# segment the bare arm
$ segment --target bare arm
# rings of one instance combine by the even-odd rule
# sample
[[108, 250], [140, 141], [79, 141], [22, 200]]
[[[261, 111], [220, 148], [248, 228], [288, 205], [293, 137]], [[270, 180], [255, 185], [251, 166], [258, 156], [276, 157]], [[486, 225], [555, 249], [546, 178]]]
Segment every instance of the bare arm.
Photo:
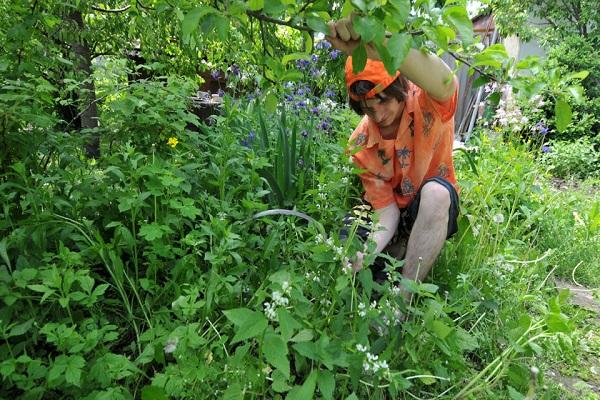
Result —
[[[376, 218], [378, 222], [374, 226], [369, 238], [376, 243], [376, 247], [375, 252], [378, 253], [383, 251], [392, 238], [396, 231], [399, 222], [400, 212], [396, 203], [394, 202], [388, 206], [378, 210], [375, 210]], [[356, 272], [362, 268], [363, 256], [363, 252], [358, 252], [353, 263], [353, 268]]]
[[[424, 90], [434, 99], [440, 101], [448, 100], [455, 92], [457, 83], [450, 68], [440, 58], [433, 54], [428, 54], [412, 48], [398, 70], [408, 79]], [[360, 36], [354, 31], [350, 17], [329, 23], [330, 35], [326, 36], [327, 40], [336, 48], [350, 55], [360, 42]], [[367, 47], [367, 57], [376, 60], [380, 59], [379, 55], [373, 45], [369, 44]]]

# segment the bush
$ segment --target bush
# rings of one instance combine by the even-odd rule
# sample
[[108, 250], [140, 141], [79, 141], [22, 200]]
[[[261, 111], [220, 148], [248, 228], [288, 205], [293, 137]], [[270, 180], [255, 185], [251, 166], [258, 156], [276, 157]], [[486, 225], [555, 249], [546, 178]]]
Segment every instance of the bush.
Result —
[[600, 153], [587, 137], [582, 137], [573, 142], [563, 141], [558, 140], [550, 142], [548, 145], [543, 147], [544, 154], [542, 158], [542, 162], [551, 168], [553, 175], [563, 178], [573, 177], [584, 178], [598, 175], [600, 171]]

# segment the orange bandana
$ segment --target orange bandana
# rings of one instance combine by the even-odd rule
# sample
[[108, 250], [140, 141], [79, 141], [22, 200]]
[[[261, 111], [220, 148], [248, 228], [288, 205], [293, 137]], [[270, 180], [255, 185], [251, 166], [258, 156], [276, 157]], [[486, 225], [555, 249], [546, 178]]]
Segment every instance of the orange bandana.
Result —
[[[385, 69], [383, 62], [369, 59], [367, 61], [364, 70], [357, 74], [353, 74], [352, 63], [352, 57], [348, 57], [346, 61], [345, 72], [346, 84], [349, 96], [354, 100], [358, 101], [371, 98], [384, 90], [401, 74], [398, 70], [394, 76], [390, 76]], [[363, 96], [356, 96], [350, 89], [353, 83], [362, 80], [370, 81], [375, 84], [375, 87], [373, 88]]]

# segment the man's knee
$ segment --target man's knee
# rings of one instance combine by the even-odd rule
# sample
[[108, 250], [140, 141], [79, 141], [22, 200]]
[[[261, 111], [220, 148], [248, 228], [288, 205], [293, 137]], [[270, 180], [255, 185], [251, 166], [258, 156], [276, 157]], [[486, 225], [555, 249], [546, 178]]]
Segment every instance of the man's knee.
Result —
[[432, 212], [436, 214], [441, 214], [448, 215], [451, 199], [448, 189], [439, 183], [434, 181], [431, 181], [424, 184], [421, 190], [420, 213], [422, 208], [423, 211]]

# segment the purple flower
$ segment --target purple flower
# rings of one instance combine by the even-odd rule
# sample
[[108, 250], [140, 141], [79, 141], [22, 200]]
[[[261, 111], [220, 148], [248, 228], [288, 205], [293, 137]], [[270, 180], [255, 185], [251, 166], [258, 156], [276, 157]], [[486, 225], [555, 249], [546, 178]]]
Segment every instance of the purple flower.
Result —
[[221, 72], [219, 70], [215, 70], [211, 72], [211, 76], [213, 80], [218, 80], [221, 76]]
[[319, 128], [323, 130], [327, 130], [329, 127], [329, 122], [327, 120], [323, 120], [318, 126]]
[[312, 109], [311, 107], [311, 112], [316, 115], [319, 114], [319, 108], [317, 107], [313, 107]]
[[233, 64], [230, 68], [233, 75], [237, 77], [238, 76], [240, 75], [240, 70], [238, 65], [237, 64]]
[[285, 95], [285, 100], [289, 102], [290, 102], [294, 100], [293, 96], [288, 94], [289, 95]]
[[309, 134], [307, 130], [303, 130], [301, 133], [301, 135], [303, 138], [307, 138]]
[[243, 139], [241, 143], [243, 146], [249, 148], [249, 143], [247, 139]]
[[547, 134], [549, 130], [548, 128], [543, 121], [539, 121], [534, 127], [537, 131], [538, 129], [538, 133], [543, 136]]
[[248, 137], [250, 141], [252, 141], [255, 139], [255, 135], [256, 136], [254, 131], [252, 129], [249, 133]]
[[549, 146], [545, 145], [544, 144], [541, 148], [541, 150], [543, 153], [547, 153], [551, 152], [551, 148]]
[[319, 50], [322, 49], [327, 49], [331, 48], [331, 43], [326, 40], [322, 40], [318, 42], [317, 42], [314, 48]]
[[317, 54], [312, 54], [311, 57], [312, 62], [316, 62], [315, 63], [318, 61], [319, 57]]
[[312, 69], [311, 67], [310, 73], [312, 77], [317, 77], [319, 74], [319, 70], [317, 68], [313, 67]]
[[300, 59], [296, 61], [296, 67], [301, 70], [303, 70], [307, 69], [310, 65], [310, 61], [305, 59]]
[[306, 103], [303, 101], [298, 102], [296, 105], [298, 108], [304, 108], [306, 107]]
[[218, 89], [218, 93], [217, 91], [219, 97], [223, 97], [225, 93], [222, 89]]
[[330, 55], [331, 59], [336, 60], [339, 56], [341, 53], [341, 51], [337, 49], [335, 49], [331, 51]]
[[329, 98], [333, 97], [335, 96], [335, 92], [333, 90], [329, 89], [328, 88], [325, 92], [325, 96]]
[[306, 93], [305, 89], [301, 88], [299, 88], [296, 93], [299, 96], [304, 96]]

